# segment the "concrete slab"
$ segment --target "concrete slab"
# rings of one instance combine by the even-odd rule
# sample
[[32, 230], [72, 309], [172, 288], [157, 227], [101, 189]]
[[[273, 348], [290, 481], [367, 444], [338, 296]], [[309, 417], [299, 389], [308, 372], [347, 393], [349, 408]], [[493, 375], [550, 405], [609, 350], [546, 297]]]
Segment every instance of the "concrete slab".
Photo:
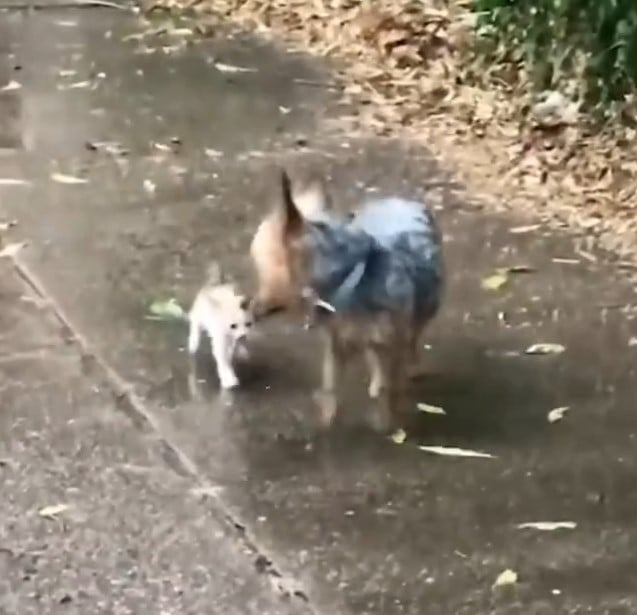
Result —
[[[510, 229], [529, 222], [478, 210], [454, 199], [452, 181], [425, 152], [384, 140], [359, 140], [328, 132], [322, 116], [333, 112], [328, 91], [302, 85], [300, 81], [325, 79], [323, 71], [250, 41], [224, 41], [162, 56], [138, 54], [118, 41], [136, 26], [116, 16], [80, 15], [77, 28], [62, 36], [41, 17], [27, 25], [32, 36], [23, 39], [18, 53], [28, 59], [23, 97], [32, 148], [21, 167], [33, 183], [31, 190], [12, 189], [3, 207], [21, 220], [21, 232], [34, 243], [23, 257], [82, 332], [170, 427], [171, 443], [191, 459], [201, 476], [224, 489], [216, 509], [245, 526], [249, 537], [307, 589], [312, 608], [323, 613], [495, 614], [632, 613], [637, 602], [633, 580], [637, 500], [628, 486], [635, 472], [634, 446], [637, 423], [633, 410], [635, 312], [633, 282], [605, 255], [591, 253], [585, 237], [555, 236], [540, 229], [518, 235]], [[309, 394], [316, 381], [316, 340], [292, 322], [272, 320], [257, 345], [244, 388], [229, 400], [219, 397], [213, 377], [193, 396], [189, 388], [182, 327], [145, 321], [145, 306], [153, 299], [174, 295], [187, 304], [211, 257], [239, 279], [248, 283], [247, 245], [256, 222], [273, 197], [273, 166], [283, 160], [299, 172], [308, 167], [324, 169], [340, 207], [350, 208], [366, 191], [427, 198], [437, 206], [446, 238], [450, 290], [442, 314], [431, 330], [429, 357], [432, 374], [414, 389], [414, 400], [444, 406], [447, 416], [415, 415], [406, 425], [407, 443], [398, 446], [366, 429], [367, 404], [353, 386], [345, 417], [329, 435], [319, 435]], [[96, 90], [58, 90], [55, 72], [68, 61], [82, 77], [91, 68], [107, 76]], [[496, 459], [445, 459], [418, 450], [420, 444], [460, 446], [490, 452]], [[534, 273], [512, 275], [507, 288], [495, 294], [481, 290], [480, 281], [499, 267], [530, 265]], [[258, 67], [258, 72], [238, 75], [229, 84], [210, 68], [220, 56], [226, 62]], [[85, 140], [117, 141], [130, 151], [125, 158], [84, 149]], [[576, 521], [576, 529], [548, 532], [517, 529], [520, 522]], [[526, 356], [523, 350], [537, 342], [562, 343], [566, 349], [560, 356]], [[55, 169], [87, 177], [87, 185], [52, 184], [48, 176]], [[494, 578], [507, 567], [518, 571], [520, 581], [515, 587], [493, 589]], [[563, 421], [551, 425], [546, 414], [558, 405], [572, 408]], [[69, 55], [55, 56], [53, 51], [68, 43], [81, 46]], [[166, 153], [151, 143], [168, 144], [174, 134], [181, 141]], [[360, 371], [354, 367], [350, 382], [361, 381]]]

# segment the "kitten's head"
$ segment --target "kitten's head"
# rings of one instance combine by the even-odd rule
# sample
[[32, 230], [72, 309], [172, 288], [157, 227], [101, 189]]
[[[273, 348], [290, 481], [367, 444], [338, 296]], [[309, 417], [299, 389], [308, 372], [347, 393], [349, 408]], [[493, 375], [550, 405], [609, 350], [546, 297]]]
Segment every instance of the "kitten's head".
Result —
[[238, 292], [233, 285], [225, 284], [212, 287], [209, 292], [209, 296], [213, 304], [220, 319], [220, 324], [233, 341], [245, 341], [252, 333], [255, 321], [253, 303], [248, 297]]

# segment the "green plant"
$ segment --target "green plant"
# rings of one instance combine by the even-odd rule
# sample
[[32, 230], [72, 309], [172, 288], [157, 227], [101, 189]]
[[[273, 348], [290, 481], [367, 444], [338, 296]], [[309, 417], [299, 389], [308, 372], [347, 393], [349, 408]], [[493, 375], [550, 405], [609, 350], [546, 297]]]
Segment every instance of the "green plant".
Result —
[[634, 91], [637, 84], [637, 0], [473, 0], [475, 10], [478, 14], [478, 53], [490, 61], [523, 64], [535, 89], [562, 89], [574, 97], [579, 97], [587, 107], [608, 109], [612, 104], [623, 100]]

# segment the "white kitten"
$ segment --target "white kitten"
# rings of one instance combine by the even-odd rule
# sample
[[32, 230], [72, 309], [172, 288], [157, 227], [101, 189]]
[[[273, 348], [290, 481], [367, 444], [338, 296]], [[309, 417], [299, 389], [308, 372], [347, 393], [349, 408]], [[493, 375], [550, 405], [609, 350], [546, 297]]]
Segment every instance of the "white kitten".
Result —
[[206, 333], [210, 339], [212, 354], [215, 360], [221, 387], [227, 389], [238, 386], [239, 382], [233, 365], [235, 358], [246, 358], [247, 350], [244, 344], [250, 333], [254, 323], [254, 318], [250, 301], [231, 284], [214, 283], [213, 278], [209, 273], [209, 280], [198, 293], [189, 312], [190, 330], [188, 344], [188, 352], [194, 356], [200, 345], [202, 332]]

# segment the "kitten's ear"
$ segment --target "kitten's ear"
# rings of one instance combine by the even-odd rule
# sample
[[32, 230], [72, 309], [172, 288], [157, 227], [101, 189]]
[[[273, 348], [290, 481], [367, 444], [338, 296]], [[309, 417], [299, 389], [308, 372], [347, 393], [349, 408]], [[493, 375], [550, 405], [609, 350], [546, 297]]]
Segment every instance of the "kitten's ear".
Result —
[[290, 178], [286, 171], [282, 169], [280, 178], [282, 195], [282, 203], [283, 231], [283, 236], [285, 240], [292, 239], [298, 237], [302, 231], [304, 222], [302, 215], [294, 200]]
[[252, 308], [253, 302], [254, 301], [250, 298], [245, 296], [241, 296], [243, 297], [240, 297], [239, 307], [241, 311], [248, 311]]

